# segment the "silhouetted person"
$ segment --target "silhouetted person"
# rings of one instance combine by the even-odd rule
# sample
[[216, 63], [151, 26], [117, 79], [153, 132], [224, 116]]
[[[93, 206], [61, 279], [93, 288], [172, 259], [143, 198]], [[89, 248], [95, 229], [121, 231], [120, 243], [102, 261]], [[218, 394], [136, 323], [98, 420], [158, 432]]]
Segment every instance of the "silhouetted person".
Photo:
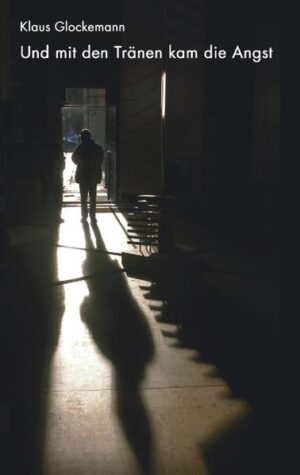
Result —
[[81, 132], [81, 144], [77, 147], [72, 156], [72, 160], [77, 166], [75, 177], [75, 181], [79, 183], [81, 198], [81, 210], [82, 222], [86, 221], [88, 214], [87, 201], [88, 196], [89, 194], [90, 204], [89, 212], [91, 221], [96, 223], [96, 202], [97, 184], [101, 182], [102, 174], [102, 170], [101, 168], [104, 156], [102, 147], [94, 142], [91, 137], [91, 132], [87, 129], [83, 129]]

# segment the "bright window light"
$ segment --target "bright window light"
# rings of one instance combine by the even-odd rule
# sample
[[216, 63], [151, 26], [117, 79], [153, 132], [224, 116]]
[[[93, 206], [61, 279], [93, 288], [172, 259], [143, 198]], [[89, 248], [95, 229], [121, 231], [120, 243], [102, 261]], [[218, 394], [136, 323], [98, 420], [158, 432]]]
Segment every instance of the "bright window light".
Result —
[[166, 106], [166, 73], [167, 72], [163, 71], [161, 79], [161, 110], [163, 120], [165, 118]]

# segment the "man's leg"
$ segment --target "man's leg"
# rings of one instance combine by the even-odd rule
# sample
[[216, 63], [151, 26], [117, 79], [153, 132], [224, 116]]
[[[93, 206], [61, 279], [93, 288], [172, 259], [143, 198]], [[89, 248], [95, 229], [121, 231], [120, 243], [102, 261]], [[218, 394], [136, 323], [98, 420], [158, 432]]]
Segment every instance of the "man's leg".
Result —
[[97, 188], [97, 184], [91, 184], [89, 187], [90, 206], [89, 212], [91, 220], [96, 220], [96, 202]]
[[87, 204], [88, 186], [86, 184], [80, 183], [79, 185], [80, 189], [81, 201], [81, 215], [83, 220], [87, 220], [86, 219], [88, 215]]

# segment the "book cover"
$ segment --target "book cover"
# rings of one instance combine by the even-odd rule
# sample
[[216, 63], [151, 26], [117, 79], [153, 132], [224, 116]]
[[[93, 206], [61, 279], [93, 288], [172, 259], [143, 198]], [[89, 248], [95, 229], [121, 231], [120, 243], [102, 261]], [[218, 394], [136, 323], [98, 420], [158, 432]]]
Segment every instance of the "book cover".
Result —
[[0, 105], [1, 319], [2, 327], [1, 360], [0, 423], [3, 473], [16, 475], [201, 474], [221, 475], [274, 474], [280, 467], [279, 453], [282, 442], [275, 424], [278, 396], [274, 394], [279, 341], [279, 175], [282, 144], [282, 89], [281, 14], [277, 5], [269, 0], [247, 2], [212, 0], [122, 0], [74, 2], [69, 1], [2, 0], [0, 12]]

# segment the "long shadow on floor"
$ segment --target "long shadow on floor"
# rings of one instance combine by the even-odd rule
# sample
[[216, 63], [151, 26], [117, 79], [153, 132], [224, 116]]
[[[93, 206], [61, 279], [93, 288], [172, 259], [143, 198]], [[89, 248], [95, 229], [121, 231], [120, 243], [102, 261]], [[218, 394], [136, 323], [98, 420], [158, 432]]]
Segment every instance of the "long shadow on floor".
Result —
[[[117, 261], [112, 260], [106, 252], [100, 253], [95, 258], [95, 253], [88, 253], [83, 265], [83, 275], [99, 274], [87, 281], [89, 296], [84, 299], [81, 306], [81, 317], [87, 326], [94, 341], [103, 355], [111, 361], [115, 374], [115, 409], [126, 437], [131, 446], [143, 473], [151, 473], [152, 455], [152, 437], [150, 423], [139, 387], [143, 379], [146, 366], [152, 358], [154, 353], [154, 346], [152, 336], [148, 324], [130, 291], [124, 274]], [[92, 229], [96, 242], [96, 248], [105, 252], [105, 246], [98, 227], [94, 225]], [[89, 225], [84, 225], [86, 247], [90, 249], [94, 247]]]

